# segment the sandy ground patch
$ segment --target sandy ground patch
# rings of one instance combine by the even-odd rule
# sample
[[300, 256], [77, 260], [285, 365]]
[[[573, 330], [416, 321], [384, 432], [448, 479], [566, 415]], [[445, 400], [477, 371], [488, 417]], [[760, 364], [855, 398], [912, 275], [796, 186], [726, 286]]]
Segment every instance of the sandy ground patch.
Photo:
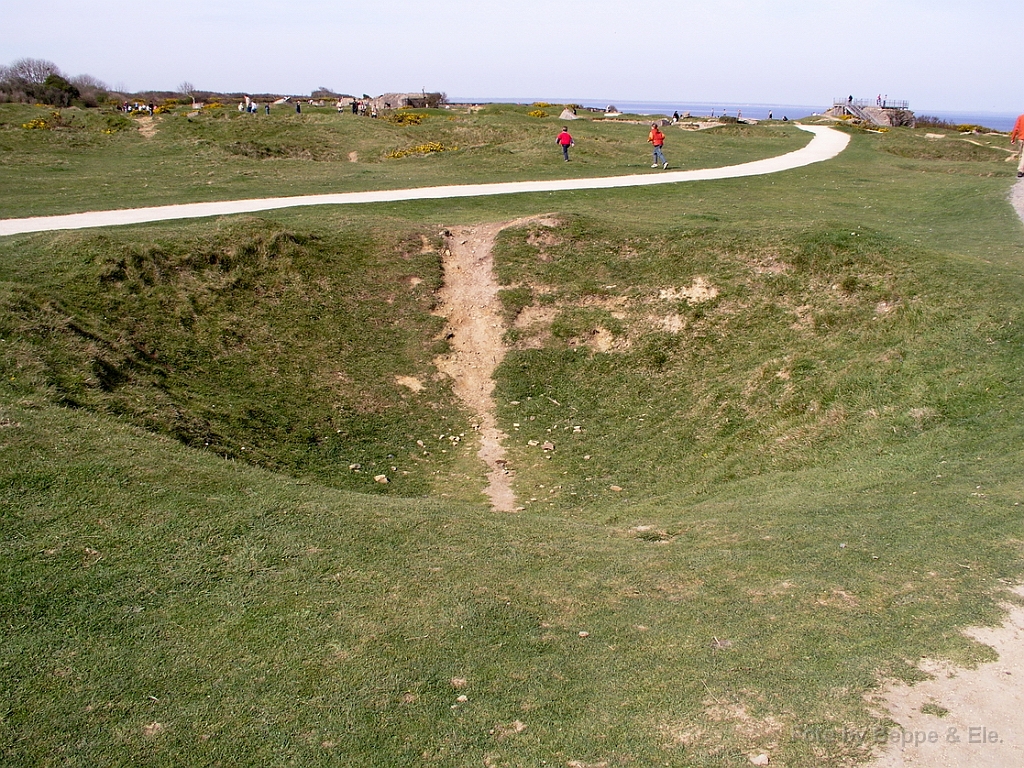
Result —
[[453, 228], [449, 231], [443, 253], [445, 282], [440, 294], [441, 303], [438, 313], [447, 318], [451, 353], [435, 360], [438, 369], [452, 379], [454, 392], [476, 415], [480, 446], [478, 454], [488, 469], [486, 493], [495, 511], [512, 511], [517, 508], [512, 486], [513, 473], [506, 463], [503, 442], [507, 435], [497, 427], [495, 403], [493, 399], [494, 372], [506, 353], [503, 337], [505, 332], [498, 295], [499, 286], [493, 272], [493, 245], [498, 233], [507, 227], [531, 223], [551, 226], [557, 222], [541, 217], [514, 221]]
[[421, 392], [424, 388], [424, 384], [417, 378], [409, 376], [400, 376], [395, 376], [395, 382], [401, 386], [403, 386], [415, 392]]
[[[975, 669], [963, 669], [932, 660], [922, 660], [920, 667], [931, 675], [931, 679], [912, 685], [897, 685], [885, 690], [879, 701], [899, 727], [891, 731], [882, 756], [870, 764], [871, 768], [901, 768], [905, 766], [927, 766], [931, 768], [1018, 768], [1024, 765], [1024, 606], [1007, 604], [1007, 621], [1002, 627], [969, 629], [968, 636], [993, 648], [999, 656], [997, 661], [980, 665]], [[1012, 591], [1024, 598], [1024, 586]]]
[[146, 116], [137, 119], [136, 121], [140, 134], [146, 138], [153, 138], [157, 131], [157, 127], [154, 116]]
[[440, 293], [441, 305], [438, 312], [447, 318], [451, 353], [434, 361], [440, 371], [452, 379], [454, 393], [476, 414], [480, 445], [478, 455], [488, 467], [488, 485], [486, 492], [496, 511], [512, 511], [516, 507], [511, 485], [511, 473], [505, 462], [502, 441], [506, 436], [497, 426], [493, 396], [494, 383], [493, 374], [505, 354], [497, 283], [492, 270], [492, 250], [495, 238], [505, 225], [501, 223], [452, 228], [444, 252], [444, 285]]

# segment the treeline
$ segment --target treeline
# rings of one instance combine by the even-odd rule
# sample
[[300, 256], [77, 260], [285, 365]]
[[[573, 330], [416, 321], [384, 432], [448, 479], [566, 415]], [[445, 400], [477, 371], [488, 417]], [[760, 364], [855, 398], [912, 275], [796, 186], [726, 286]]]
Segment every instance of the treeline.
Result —
[[[173, 99], [181, 100], [183, 96], [195, 102], [221, 101], [236, 101], [250, 96], [263, 103], [275, 100], [287, 94], [225, 93], [200, 90], [188, 82], [181, 83], [176, 92], [154, 91], [123, 93], [109, 88], [105, 83], [90, 75], [67, 76], [55, 63], [41, 59], [23, 58], [8, 66], [0, 65], [0, 102], [42, 103], [58, 107], [116, 105], [129, 101], [158, 105]], [[438, 92], [409, 96], [409, 105], [418, 108], [436, 107], [448, 103], [446, 94]], [[309, 98], [323, 100], [355, 97], [321, 86], [313, 91]], [[368, 101], [373, 97], [364, 94], [362, 98]]]
[[75, 103], [80, 103], [85, 106], [96, 106], [107, 97], [107, 87], [91, 75], [68, 77], [52, 62], [39, 59], [24, 58], [8, 66], [0, 66], [0, 102], [33, 102], [65, 107]]

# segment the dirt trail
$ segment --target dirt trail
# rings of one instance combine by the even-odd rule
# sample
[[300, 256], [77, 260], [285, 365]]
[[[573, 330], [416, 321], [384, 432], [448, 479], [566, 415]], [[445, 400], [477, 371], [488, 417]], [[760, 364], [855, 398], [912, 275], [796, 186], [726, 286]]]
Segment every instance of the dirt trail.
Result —
[[478, 455], [487, 466], [488, 485], [485, 491], [495, 511], [515, 511], [516, 502], [512, 489], [513, 472], [506, 464], [503, 441], [507, 436], [497, 425], [493, 395], [495, 370], [505, 355], [504, 330], [498, 293], [499, 287], [493, 273], [492, 248], [498, 233], [506, 227], [524, 224], [531, 218], [509, 222], [451, 228], [444, 253], [445, 284], [440, 293], [441, 306], [438, 312], [447, 318], [451, 353], [436, 360], [437, 368], [452, 378], [454, 392], [476, 415], [480, 446]]
[[150, 116], [146, 116], [137, 119], [137, 124], [140, 134], [149, 139], [153, 138], [157, 131], [157, 126], [154, 117]]
[[1016, 182], [1011, 191], [1010, 198], [1011, 203], [1020, 217], [1024, 222], [1024, 178]]

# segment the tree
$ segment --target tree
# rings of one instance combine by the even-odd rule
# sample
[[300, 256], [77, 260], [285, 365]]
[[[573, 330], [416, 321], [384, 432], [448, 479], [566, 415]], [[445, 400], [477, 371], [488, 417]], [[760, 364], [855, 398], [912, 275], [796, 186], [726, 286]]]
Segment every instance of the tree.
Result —
[[57, 77], [66, 85], [71, 86], [62, 76], [58, 67], [52, 62], [39, 59], [23, 58], [4, 68], [0, 74], [0, 90], [7, 99], [20, 101], [35, 100], [52, 103], [47, 97], [57, 98], [63, 102], [65, 92], [60, 84], [56, 84], [56, 91], [46, 84], [48, 78]]
[[178, 85], [178, 92], [190, 99], [193, 105], [197, 104], [196, 96], [197, 92], [196, 88], [190, 81], [184, 81]]
[[87, 74], [83, 74], [70, 79], [70, 81], [79, 91], [81, 100], [86, 107], [95, 107], [106, 98], [109, 89], [107, 85], [93, 76]]
[[54, 73], [47, 76], [42, 85], [41, 89], [37, 88], [36, 93], [37, 97], [44, 103], [59, 107], [67, 107], [80, 96], [79, 89], [59, 74]]
[[40, 59], [24, 58], [15, 62], [8, 68], [8, 72], [16, 79], [30, 86], [41, 86], [49, 76], [61, 74], [57, 65], [52, 62]]

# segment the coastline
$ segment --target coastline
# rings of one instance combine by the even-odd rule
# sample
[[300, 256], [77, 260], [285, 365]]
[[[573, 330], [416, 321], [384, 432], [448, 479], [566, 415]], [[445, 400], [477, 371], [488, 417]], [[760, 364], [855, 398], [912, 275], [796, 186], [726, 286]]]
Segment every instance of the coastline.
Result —
[[[557, 104], [573, 103], [586, 108], [602, 110], [612, 104], [624, 113], [670, 116], [675, 110], [684, 115], [687, 111], [695, 116], [726, 115], [735, 117], [740, 111], [744, 117], [761, 120], [766, 119], [770, 111], [774, 119], [780, 120], [784, 117], [795, 120], [824, 113], [832, 104], [812, 105], [718, 102], [679, 102], [583, 99], [487, 97], [472, 98], [459, 96], [449, 99], [455, 103], [499, 103], [530, 104], [538, 102]], [[1003, 132], [1011, 130], [1017, 115], [1013, 113], [916, 108], [911, 108], [917, 116], [935, 117], [955, 125], [972, 124]]]

